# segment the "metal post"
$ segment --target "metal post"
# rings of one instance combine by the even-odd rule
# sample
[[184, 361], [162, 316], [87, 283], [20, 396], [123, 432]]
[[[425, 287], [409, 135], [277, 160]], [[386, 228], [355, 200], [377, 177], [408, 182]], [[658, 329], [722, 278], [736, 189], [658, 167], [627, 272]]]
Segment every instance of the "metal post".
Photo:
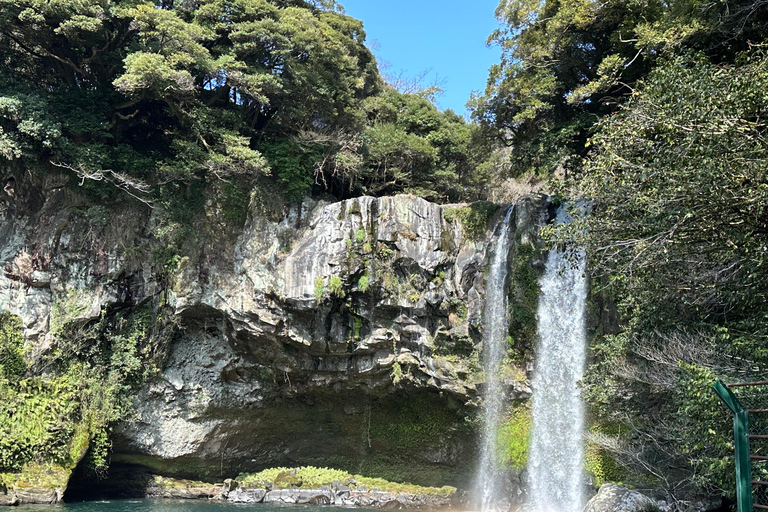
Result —
[[736, 488], [738, 512], [753, 512], [750, 455], [749, 456], [748, 419], [748, 413], [734, 394], [719, 379], [712, 387], [718, 396], [733, 413], [734, 423], [735, 456], [736, 476]]

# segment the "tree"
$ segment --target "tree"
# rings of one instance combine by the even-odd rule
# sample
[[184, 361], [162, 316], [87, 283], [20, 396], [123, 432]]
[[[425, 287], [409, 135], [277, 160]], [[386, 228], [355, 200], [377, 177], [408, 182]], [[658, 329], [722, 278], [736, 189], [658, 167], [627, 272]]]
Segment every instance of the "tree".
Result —
[[703, 51], [715, 62], [732, 61], [738, 53], [764, 38], [766, 3], [760, 0], [729, 2], [693, 0], [676, 0], [665, 2], [654, 0], [611, 0], [598, 2], [590, 0], [503, 0], [495, 13], [504, 27], [491, 34], [489, 43], [498, 44], [502, 50], [502, 61], [491, 68], [485, 94], [472, 97], [473, 118], [495, 129], [498, 137], [513, 148], [511, 173], [518, 176], [527, 173], [551, 174], [576, 170], [589, 151], [585, 144], [596, 120], [615, 111], [632, 93], [634, 84], [651, 70], [659, 56], [693, 49]]
[[601, 120], [590, 143], [594, 154], [573, 182], [582, 197], [592, 202], [592, 214], [560, 233], [559, 241], [572, 237], [589, 248], [595, 281], [605, 287], [601, 292], [617, 299], [623, 323], [620, 334], [599, 338], [594, 347], [596, 357], [586, 379], [586, 392], [602, 420], [629, 425], [623, 442], [647, 445], [642, 439], [652, 439], [656, 447], [649, 447], [639, 460], [673, 477], [666, 485], [670, 493], [682, 480], [706, 489], [726, 492], [734, 470], [728, 461], [727, 417], [707, 387], [713, 379], [740, 380], [751, 371], [765, 372], [768, 354], [765, 312], [768, 307], [768, 155], [765, 88], [768, 84], [768, 59], [763, 51], [755, 50], [743, 55], [732, 65], [713, 65], [701, 54], [667, 58], [639, 84], [627, 105], [614, 115]]

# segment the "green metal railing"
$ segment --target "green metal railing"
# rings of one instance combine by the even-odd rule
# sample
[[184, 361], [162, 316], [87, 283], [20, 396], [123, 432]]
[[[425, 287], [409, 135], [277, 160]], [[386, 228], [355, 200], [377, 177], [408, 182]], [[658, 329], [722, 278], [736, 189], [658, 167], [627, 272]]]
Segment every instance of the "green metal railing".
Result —
[[[752, 512], [756, 510], [768, 510], [768, 409], [765, 409], [768, 387], [768, 381], [734, 383], [727, 385], [718, 380], [712, 387], [717, 395], [733, 413], [734, 427], [737, 508], [739, 512]], [[738, 396], [731, 389], [737, 390]]]

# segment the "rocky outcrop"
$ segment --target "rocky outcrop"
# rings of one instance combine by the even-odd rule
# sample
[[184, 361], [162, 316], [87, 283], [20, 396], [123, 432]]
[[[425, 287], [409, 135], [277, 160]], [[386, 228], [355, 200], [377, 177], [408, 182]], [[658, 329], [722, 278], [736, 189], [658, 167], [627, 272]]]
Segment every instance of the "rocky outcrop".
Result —
[[24, 466], [19, 473], [0, 473], [0, 505], [47, 504], [56, 504], [61, 502], [66, 488], [70, 472], [64, 468], [53, 464], [40, 464], [32, 463]]
[[[177, 255], [163, 261], [162, 220], [145, 208], [91, 206], [66, 185], [66, 177], [49, 175], [36, 182], [18, 175], [13, 197], [0, 197], [0, 309], [22, 317], [29, 355], [33, 360], [56, 349], [62, 329], [92, 324], [106, 315], [142, 308], [164, 315], [163, 339], [155, 344], [160, 375], [147, 383], [135, 399], [135, 414], [115, 430], [112, 461], [143, 465], [160, 474], [214, 481], [270, 466], [308, 464], [340, 466], [408, 479], [409, 472], [423, 476], [425, 484], [454, 482], [473, 470], [474, 437], [463, 420], [482, 383], [477, 361], [483, 295], [483, 268], [500, 210], [485, 220], [489, 229], [475, 238], [466, 234], [456, 212], [467, 205], [437, 206], [414, 196], [362, 197], [339, 202], [307, 201], [300, 208], [272, 208], [264, 196], [253, 195], [244, 227], [227, 225], [210, 204], [193, 224], [198, 236], [186, 239]], [[516, 206], [516, 242], [526, 244], [548, 216], [546, 199], [535, 196]], [[520, 400], [530, 395], [528, 381], [510, 378], [508, 391]]]
[[659, 510], [659, 505], [652, 499], [636, 491], [631, 490], [625, 487], [611, 483], [605, 483], [600, 488], [598, 492], [587, 504], [584, 509], [584, 512], [651, 512]]
[[239, 487], [234, 482], [224, 486], [223, 492], [217, 498], [235, 503], [265, 503], [282, 505], [291, 504], [331, 505], [391, 509], [447, 509], [455, 505], [456, 499], [455, 495], [428, 494], [397, 492], [387, 492], [376, 489], [352, 489], [346, 485], [338, 484], [324, 486], [319, 489], [292, 488], [271, 490], [260, 488]]

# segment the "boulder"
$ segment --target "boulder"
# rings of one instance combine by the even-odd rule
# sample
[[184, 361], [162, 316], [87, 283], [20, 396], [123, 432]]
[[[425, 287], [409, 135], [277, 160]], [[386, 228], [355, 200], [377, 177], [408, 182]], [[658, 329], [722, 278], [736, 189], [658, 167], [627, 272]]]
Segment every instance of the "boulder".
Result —
[[229, 491], [226, 500], [235, 503], [261, 503], [264, 499], [267, 493], [266, 489], [260, 488], [241, 488], [237, 488]]
[[264, 503], [287, 504], [300, 504], [329, 505], [335, 503], [335, 496], [333, 492], [329, 490], [313, 489], [281, 489], [267, 492], [264, 498]]
[[611, 483], [606, 483], [601, 486], [598, 493], [588, 502], [584, 509], [584, 512], [647, 512], [658, 510], [658, 505], [654, 500], [636, 491], [631, 490], [625, 487]]
[[10, 491], [11, 492], [0, 493], [0, 506], [14, 506], [19, 505], [19, 500], [14, 492]]

